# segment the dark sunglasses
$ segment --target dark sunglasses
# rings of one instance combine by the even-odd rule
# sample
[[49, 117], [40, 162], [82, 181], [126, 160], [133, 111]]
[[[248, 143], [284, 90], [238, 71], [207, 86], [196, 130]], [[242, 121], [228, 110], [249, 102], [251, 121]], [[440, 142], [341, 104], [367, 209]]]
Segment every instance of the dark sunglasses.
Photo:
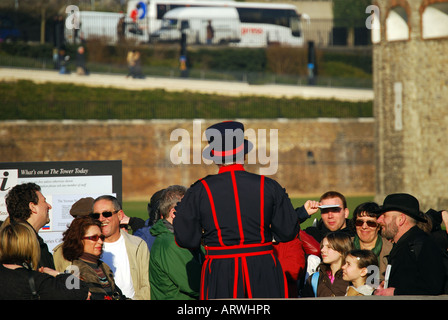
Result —
[[332, 208], [327, 208], [321, 209], [321, 214], [326, 214], [330, 212], [334, 213], [338, 213], [341, 212], [342, 208], [338, 207], [334, 207]]
[[102, 235], [96, 235], [83, 237], [82, 239], [91, 240], [91, 241], [95, 241], [95, 242], [99, 240], [97, 239], [101, 239], [103, 242], [105, 238], [105, 235], [101, 234]]
[[368, 220], [369, 221], [357, 220], [356, 219], [355, 224], [358, 227], [360, 227], [364, 225], [364, 221], [366, 223], [368, 227], [375, 228], [378, 226], [378, 223], [374, 221]]
[[117, 211], [110, 212], [108, 211], [100, 213], [91, 213], [90, 216], [95, 219], [99, 219], [101, 214], [104, 218], [108, 218], [110, 217], [114, 214], [118, 212], [120, 210], [115, 210]]

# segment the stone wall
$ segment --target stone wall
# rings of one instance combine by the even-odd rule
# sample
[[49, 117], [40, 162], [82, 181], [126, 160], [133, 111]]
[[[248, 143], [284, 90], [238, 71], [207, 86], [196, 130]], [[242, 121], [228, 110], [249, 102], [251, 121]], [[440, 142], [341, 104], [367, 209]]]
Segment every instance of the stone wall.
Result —
[[[123, 160], [123, 199], [148, 199], [155, 191], [172, 184], [181, 184], [187, 186], [206, 175], [216, 173], [216, 167], [194, 158], [207, 144], [194, 134], [200, 134], [215, 121], [196, 122], [180, 120], [166, 121], [78, 121], [0, 122], [0, 149], [2, 162], [39, 161]], [[276, 121], [252, 120], [243, 120], [247, 134], [253, 132], [253, 136], [247, 136], [256, 146], [253, 153], [249, 154], [247, 171], [259, 173], [261, 169], [276, 169], [273, 178], [283, 185], [291, 196], [310, 195], [319, 195], [330, 189], [335, 189], [347, 194], [373, 194], [375, 170], [374, 160], [374, 128], [372, 119], [352, 120], [322, 119], [318, 120], [280, 120]], [[181, 141], [185, 144], [190, 144], [190, 164], [173, 164], [171, 155], [174, 149]], [[175, 129], [185, 129], [188, 139], [169, 139]], [[277, 143], [274, 135], [271, 142], [270, 134], [277, 132]], [[258, 148], [267, 145], [266, 152]], [[254, 159], [265, 164], [254, 164]]]
[[[448, 4], [447, 0], [419, 0], [395, 1], [379, 0], [375, 2], [380, 7], [381, 41], [374, 45], [374, 81], [376, 133], [375, 161], [376, 165], [376, 200], [381, 202], [387, 194], [398, 192], [409, 192], [418, 198], [424, 211], [431, 207], [439, 210], [448, 208], [448, 193], [446, 181], [448, 181], [447, 159], [448, 155], [447, 143], [448, 139], [448, 81], [446, 70], [448, 63], [448, 38], [432, 39], [422, 39], [422, 15], [427, 5], [444, 2]], [[386, 20], [392, 7], [403, 6], [407, 15], [409, 34], [408, 39], [397, 41], [388, 41]]]

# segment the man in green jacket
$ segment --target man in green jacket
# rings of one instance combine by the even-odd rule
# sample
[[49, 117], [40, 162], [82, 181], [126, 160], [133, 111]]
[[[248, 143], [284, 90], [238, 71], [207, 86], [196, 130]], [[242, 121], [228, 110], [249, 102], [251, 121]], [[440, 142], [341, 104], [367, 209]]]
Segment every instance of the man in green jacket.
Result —
[[174, 185], [165, 189], [160, 199], [159, 210], [162, 219], [158, 220], [150, 230], [151, 234], [156, 237], [151, 249], [151, 253], [149, 267], [149, 278], [151, 286], [151, 300], [194, 300], [199, 298], [199, 294], [202, 262], [204, 259], [204, 253], [200, 250], [189, 250], [178, 246], [175, 242], [174, 231], [172, 223], [175, 216], [175, 206], [182, 198], [186, 191], [186, 187]]

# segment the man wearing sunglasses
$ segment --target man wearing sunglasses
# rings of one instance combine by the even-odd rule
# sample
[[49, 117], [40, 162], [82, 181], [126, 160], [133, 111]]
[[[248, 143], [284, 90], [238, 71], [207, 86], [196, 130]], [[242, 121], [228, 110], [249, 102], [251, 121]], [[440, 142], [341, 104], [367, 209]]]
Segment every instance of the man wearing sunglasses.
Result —
[[150, 300], [150, 289], [148, 273], [149, 267], [149, 251], [146, 243], [143, 239], [129, 234], [120, 228], [120, 222], [124, 215], [120, 202], [115, 197], [108, 195], [104, 195], [95, 199], [91, 216], [101, 222], [102, 233], [105, 237], [103, 245], [103, 253], [102, 260], [109, 265], [114, 273], [115, 279], [118, 286], [126, 297], [137, 300]]

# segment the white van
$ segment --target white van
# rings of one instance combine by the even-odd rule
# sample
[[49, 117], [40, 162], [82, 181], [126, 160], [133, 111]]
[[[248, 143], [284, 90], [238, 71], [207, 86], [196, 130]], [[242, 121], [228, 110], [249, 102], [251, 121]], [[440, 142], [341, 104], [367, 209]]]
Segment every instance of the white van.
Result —
[[[241, 37], [241, 31], [239, 17], [236, 8], [232, 7], [182, 7], [168, 11], [163, 17], [161, 28], [151, 34], [151, 41], [169, 42], [180, 41], [182, 32], [186, 33], [186, 40], [188, 44], [222, 44], [239, 42]], [[213, 30], [213, 36], [211, 39], [206, 35], [210, 33], [208, 29], [210, 25]]]

